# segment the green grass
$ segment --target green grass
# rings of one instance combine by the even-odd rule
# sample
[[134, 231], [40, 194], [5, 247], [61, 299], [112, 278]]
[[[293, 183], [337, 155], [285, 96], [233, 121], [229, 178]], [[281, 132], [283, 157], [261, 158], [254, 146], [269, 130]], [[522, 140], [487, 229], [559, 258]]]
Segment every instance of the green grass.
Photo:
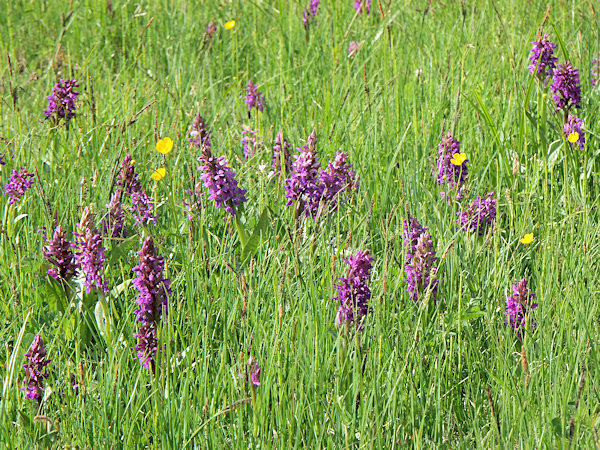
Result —
[[[0, 250], [0, 380], [0, 441], [8, 448], [77, 446], [81, 448], [288, 447], [332, 448], [467, 447], [599, 447], [598, 333], [600, 271], [598, 90], [590, 85], [592, 58], [600, 56], [599, 3], [589, 0], [554, 1], [544, 29], [559, 46], [558, 56], [581, 70], [586, 151], [571, 151], [563, 139], [561, 118], [552, 114], [552, 101], [527, 73], [530, 44], [543, 20], [548, 2], [511, 0], [426, 2], [406, 0], [381, 3], [370, 15], [354, 17], [353, 1], [323, 1], [316, 25], [306, 35], [300, 13], [310, 2], [264, 1], [112, 1], [112, 12], [100, 1], [5, 1], [0, 20], [0, 152], [6, 154], [0, 177], [4, 186], [13, 168], [37, 169], [36, 187], [12, 208], [2, 195]], [[127, 152], [133, 155], [142, 183], [158, 201], [156, 225], [133, 229], [125, 241], [105, 240], [108, 332], [101, 333], [94, 315], [98, 294], [83, 295], [79, 284], [70, 299], [47, 279], [40, 227], [51, 229], [53, 216], [71, 232], [87, 205], [103, 216], [117, 167]], [[317, 150], [323, 166], [340, 150], [347, 151], [360, 179], [360, 192], [331, 215], [297, 225], [285, 204], [283, 180], [269, 181], [259, 165], [270, 162], [270, 148], [278, 129], [298, 148], [315, 126], [319, 139]], [[193, 117], [199, 110], [212, 126], [213, 154], [228, 156], [248, 199], [240, 219], [250, 231], [266, 209], [269, 222], [254, 256], [243, 261], [234, 223], [210, 201], [191, 224], [182, 206], [200, 152], [186, 141]], [[161, 350], [155, 375], [141, 367], [134, 352], [136, 289], [130, 284], [143, 238], [153, 235], [172, 283], [169, 312], [160, 329]], [[451, 129], [469, 158], [469, 199], [495, 190], [499, 202], [496, 226], [484, 236], [456, 231], [457, 206], [444, 203], [431, 173], [442, 131]], [[357, 339], [345, 340], [334, 326], [337, 278], [346, 274], [345, 255], [368, 247], [374, 256], [372, 312]], [[438, 304], [414, 304], [406, 290], [402, 236], [407, 210], [428, 227], [439, 255]], [[19, 390], [24, 356], [36, 333], [43, 337], [51, 360], [48, 397], [39, 407]], [[504, 322], [505, 302], [513, 284], [525, 276], [537, 295], [536, 326], [521, 342]], [[58, 77], [80, 80], [78, 117], [67, 127], [42, 120], [47, 97]], [[245, 162], [240, 141], [243, 123], [260, 130], [268, 149]], [[251, 78], [267, 99], [265, 112], [248, 118], [242, 89]], [[157, 184], [149, 175], [164, 163], [153, 145], [167, 135], [176, 143], [166, 160], [167, 176]], [[238, 375], [251, 354], [262, 367], [261, 385], [253, 391]], [[81, 364], [84, 383], [77, 397], [70, 392], [69, 373], [78, 377]], [[219, 30], [209, 45], [202, 44], [208, 22], [215, 21]], [[521, 344], [525, 345], [530, 378], [528, 386], [521, 364]], [[351, 39], [363, 44], [355, 57], [347, 57]], [[518, 240], [532, 231], [536, 241], [525, 247]], [[230, 32], [221, 25], [232, 18], [238, 23]]]

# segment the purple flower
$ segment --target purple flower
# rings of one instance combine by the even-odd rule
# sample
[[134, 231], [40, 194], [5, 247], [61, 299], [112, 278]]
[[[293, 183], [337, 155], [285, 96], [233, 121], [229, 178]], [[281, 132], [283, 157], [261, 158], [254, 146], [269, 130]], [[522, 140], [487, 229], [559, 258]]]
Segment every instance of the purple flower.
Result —
[[207, 40], [210, 41], [213, 37], [217, 30], [216, 24], [214, 22], [210, 22], [207, 27], [206, 30]]
[[[253, 385], [260, 386], [260, 378], [261, 368], [256, 361], [251, 355], [248, 360], [248, 374], [250, 381]], [[239, 377], [244, 379], [245, 375], [240, 372]]]
[[248, 126], [244, 126], [242, 133], [243, 137], [242, 139], [242, 143], [244, 150], [244, 155], [246, 159], [249, 159], [256, 155], [259, 150], [263, 147], [263, 142], [261, 138], [257, 134], [259, 130], [250, 130]]
[[101, 289], [108, 293], [108, 288], [102, 276], [104, 270], [105, 254], [105, 249], [103, 246], [102, 236], [91, 228], [90, 222], [78, 224], [79, 233], [74, 233], [76, 239], [73, 245], [76, 250], [74, 256], [76, 267], [85, 277], [83, 284], [87, 287], [86, 292], [89, 294], [92, 288], [97, 289]]
[[133, 209], [133, 214], [135, 225], [139, 225], [146, 226], [151, 222], [156, 225], [156, 217], [153, 212], [153, 198], [147, 195], [146, 191], [143, 189], [139, 192], [135, 192], [131, 194], [131, 197]]
[[190, 136], [189, 140], [192, 144], [201, 149], [204, 147], [210, 148], [211, 143], [210, 138], [211, 131], [210, 131], [206, 122], [203, 117], [199, 114], [197, 114], [192, 125], [192, 129], [190, 132]]
[[[295, 160], [292, 165], [291, 175], [286, 181], [285, 188], [287, 201], [286, 206], [291, 206], [297, 201], [297, 213], [309, 212], [314, 216], [318, 208], [318, 204], [322, 191], [322, 187], [318, 178], [320, 166], [319, 161], [315, 149], [317, 138], [315, 129], [314, 128], [306, 143], [303, 147], [297, 149], [301, 154], [294, 156]], [[304, 207], [308, 207], [307, 211]]]
[[238, 187], [238, 182], [235, 178], [235, 173], [228, 165], [228, 161], [223, 157], [215, 158], [209, 150], [211, 149], [204, 147], [201, 156], [197, 159], [202, 165], [197, 169], [203, 172], [201, 178], [205, 187], [209, 193], [209, 199], [215, 201], [216, 208], [224, 208], [233, 217], [239, 204], [246, 201], [245, 195], [246, 191]]
[[433, 266], [437, 259], [430, 234], [423, 228], [416, 240], [416, 245], [412, 249], [412, 237], [418, 229], [411, 229], [411, 242], [409, 247], [410, 253], [407, 250], [407, 262], [405, 266], [405, 272], [407, 276], [407, 289], [412, 300], [416, 302], [427, 298], [427, 292], [431, 292], [432, 299], [437, 303], [436, 295], [439, 282], [435, 277], [437, 273], [437, 267]]
[[48, 96], [48, 109], [43, 112], [48, 118], [52, 117], [55, 122], [59, 122], [62, 118], [68, 121], [76, 116], [76, 103], [78, 94], [74, 89], [79, 86], [76, 80], [66, 80], [60, 79], [52, 89], [52, 95]]
[[124, 220], [124, 210], [121, 203], [121, 192], [118, 190], [112, 194], [110, 203], [106, 205], [108, 212], [106, 217], [102, 221], [102, 234], [107, 237], [121, 238], [125, 237]]
[[121, 164], [121, 168], [118, 175], [117, 179], [117, 183], [121, 191], [129, 195], [142, 190], [141, 185], [139, 181], [139, 177], [135, 170], [134, 162], [133, 162], [131, 154], [127, 154]]
[[309, 5], [303, 12], [303, 18], [302, 22], [304, 27], [308, 31], [309, 26], [315, 21], [316, 16], [318, 12], [318, 8], [321, 0], [311, 0]]
[[582, 119], [580, 119], [570, 114], [569, 113], [567, 121], [564, 125], [563, 130], [567, 139], [573, 134], [577, 132], [577, 139], [574, 143], [569, 141], [572, 147], [576, 144], [578, 144], [581, 150], [584, 151], [585, 137], [585, 133], [583, 130], [583, 123]]
[[[354, 3], [355, 10], [359, 12], [357, 13], [362, 13], [366, 11], [367, 14], [369, 14], [371, 9], [371, 0], [355, 0]], [[363, 8], [364, 5], [364, 10]]]
[[447, 136], [443, 137], [439, 146], [439, 153], [436, 172], [434, 172], [434, 176], [437, 176], [437, 184], [440, 185], [446, 184], [454, 189], [458, 188], [456, 198], [458, 201], [463, 197], [462, 188], [468, 177], [467, 160], [463, 161], [460, 165], [454, 165], [451, 161], [454, 155], [460, 153], [460, 142], [453, 138], [449, 130]]
[[2, 159], [4, 158], [4, 154], [0, 154], [0, 165], [6, 165], [6, 162]]
[[533, 46], [531, 50], [531, 54], [529, 58], [531, 63], [528, 67], [530, 74], [535, 75], [542, 81], [546, 81], [553, 73], [558, 58], [553, 55], [556, 48], [555, 44], [547, 40], [549, 35], [545, 33], [541, 40], [532, 42]]
[[9, 182], [4, 187], [5, 195], [9, 197], [9, 204], [13, 204], [20, 200], [25, 194], [34, 184], [34, 173], [28, 173], [26, 169], [21, 166], [18, 172], [15, 168], [9, 178]]
[[352, 58], [353, 58], [359, 49], [360, 48], [360, 44], [359, 43], [355, 41], [351, 41], [349, 44], [348, 49], [348, 56]]
[[554, 71], [554, 76], [552, 85], [550, 86], [556, 106], [556, 111], [563, 110], [568, 110], [573, 106], [580, 109], [581, 99], [581, 89], [578, 69], [573, 68], [568, 61], [564, 65], [558, 64]]
[[338, 200], [342, 193], [350, 193], [357, 190], [358, 186], [358, 180], [355, 176], [355, 171], [351, 170], [352, 164], [347, 163], [348, 154], [338, 150], [335, 160], [329, 163], [327, 170], [320, 170], [320, 179], [322, 183], [322, 200], [326, 202], [330, 202], [332, 209], [336, 208]]
[[[505, 323], [509, 323], [519, 339], [522, 339], [524, 331], [526, 330], [527, 317], [538, 305], [532, 301], [535, 299], [535, 293], [529, 291], [527, 284], [527, 280], [524, 278], [516, 284], [513, 284], [513, 295], [507, 297], [506, 306], [506, 319]], [[532, 328], [536, 326], [532, 321], [531, 326]]]
[[79, 393], [79, 384], [77, 380], [75, 375], [72, 373], [70, 373], [69, 378], [72, 390], [75, 396], [77, 396]]
[[282, 131], [279, 131], [275, 139], [273, 147], [273, 160], [272, 167], [276, 169], [279, 173], [281, 171], [281, 167], [282, 163], [285, 168], [285, 173], [288, 174], [291, 172], [291, 155], [290, 153], [291, 145], [283, 136]]
[[258, 92], [256, 84], [255, 86], [251, 80], [248, 83], [247, 88], [243, 89], [248, 93], [245, 96], [245, 101], [248, 107], [249, 114], [252, 109], [255, 108], [262, 112], [264, 108], [264, 98], [261, 92]]
[[482, 236], [487, 227], [494, 224], [496, 217], [496, 208], [497, 200], [493, 198], [494, 196], [494, 192], [489, 192], [485, 198], [478, 197], [470, 204], [468, 206], [466, 210], [458, 213], [459, 217], [456, 221], [458, 228], [465, 230], [476, 231]]
[[154, 359], [157, 349], [156, 327], [163, 313], [167, 313], [168, 297], [171, 293], [169, 279], [164, 278], [164, 258], [157, 255], [152, 237], [148, 235], [143, 244], [142, 249], [138, 252], [139, 258], [139, 264], [132, 269], [137, 275], [132, 284], [138, 289], [139, 293], [137, 297], [138, 309], [133, 312], [137, 315], [137, 321], [141, 323], [139, 334], [135, 335], [139, 340], [136, 346], [137, 356], [144, 367], [154, 369]]
[[429, 227], [424, 227], [418, 222], [417, 218], [413, 216], [409, 216], [409, 220], [404, 220], [404, 232], [403, 237], [404, 241], [404, 245], [406, 249], [406, 263], [408, 264], [415, 254], [419, 236], [427, 231]]
[[592, 77], [591, 82], [593, 88], [596, 84], [600, 76], [600, 72], [599, 67], [600, 69], [600, 60], [598, 59], [593, 59], [592, 62], [592, 67], [591, 71]]
[[364, 326], [364, 319], [370, 310], [368, 303], [371, 297], [371, 291], [367, 284], [370, 278], [370, 274], [373, 259], [370, 255], [370, 250], [359, 251], [354, 255], [344, 260], [348, 264], [349, 268], [347, 277], [339, 277], [340, 284], [335, 286], [339, 294], [333, 300], [339, 300], [340, 306], [336, 315], [336, 325], [340, 326], [344, 325], [348, 326], [355, 326], [358, 330], [362, 330]]
[[54, 266], [48, 270], [47, 274], [58, 280], [63, 280], [67, 282], [75, 275], [76, 268], [74, 262], [74, 256], [72, 250], [72, 245], [67, 239], [67, 235], [62, 226], [58, 225], [54, 231], [51, 241], [45, 236], [44, 256], [48, 263]]
[[42, 397], [44, 378], [48, 378], [49, 374], [46, 367], [52, 360], [46, 359], [47, 352], [42, 339], [39, 335], [36, 335], [29, 350], [25, 355], [27, 363], [22, 366], [26, 372], [26, 376], [23, 381], [25, 386], [20, 389], [27, 392], [25, 398], [41, 402]]

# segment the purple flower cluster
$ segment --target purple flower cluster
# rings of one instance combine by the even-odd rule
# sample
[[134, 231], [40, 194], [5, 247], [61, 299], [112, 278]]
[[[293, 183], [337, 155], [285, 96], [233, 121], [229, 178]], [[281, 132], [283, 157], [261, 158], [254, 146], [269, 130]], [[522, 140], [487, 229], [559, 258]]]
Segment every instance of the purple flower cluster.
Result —
[[355, 326], [358, 330], [362, 330], [364, 326], [364, 318], [369, 313], [370, 309], [368, 304], [371, 297], [371, 292], [367, 283], [370, 279], [370, 274], [373, 259], [370, 255], [370, 250], [359, 251], [354, 255], [344, 260], [348, 264], [349, 268], [347, 277], [339, 277], [340, 284], [335, 286], [339, 294], [333, 298], [341, 303], [336, 315], [336, 326]]
[[478, 197], [470, 204], [468, 206], [466, 210], [458, 213], [459, 217], [456, 221], [458, 228], [465, 230], [476, 231], [482, 236], [486, 228], [494, 224], [496, 217], [496, 207], [497, 201], [494, 197], [494, 192], [489, 192], [485, 198]]
[[139, 264], [132, 269], [137, 275], [132, 284], [138, 289], [139, 293], [137, 297], [138, 309], [134, 311], [137, 316], [137, 321], [141, 323], [139, 333], [134, 336], [140, 340], [136, 346], [137, 357], [145, 368], [154, 370], [154, 358], [158, 345], [156, 327], [163, 313], [167, 313], [168, 297], [171, 293], [169, 279], [164, 278], [164, 258], [157, 255], [152, 237], [148, 235], [143, 244], [142, 249], [138, 252], [139, 258]]
[[277, 172], [281, 172], [282, 162], [285, 169], [285, 173], [288, 174], [291, 172], [291, 152], [290, 154], [291, 145], [283, 136], [283, 132], [279, 131], [275, 139], [273, 147], [273, 158], [272, 167], [276, 169]]
[[348, 154], [340, 151], [338, 151], [333, 162], [329, 162], [327, 170], [320, 170], [320, 178], [322, 185], [322, 194], [321, 199], [326, 202], [330, 203], [332, 209], [336, 208], [339, 195], [342, 193], [351, 193], [357, 190], [359, 182], [355, 175], [355, 171], [351, 170], [352, 164], [347, 163]]
[[228, 162], [225, 157], [214, 158], [209, 148], [204, 147], [201, 156], [197, 159], [202, 165], [197, 169], [203, 172], [201, 178], [205, 187], [209, 193], [209, 199], [215, 201], [216, 208], [224, 208], [233, 217], [239, 204], [246, 201], [245, 195], [246, 191], [238, 187], [238, 182], [235, 178], [235, 172], [228, 166]]
[[131, 197], [132, 207], [132, 212], [136, 225], [141, 225], [145, 226], [151, 222], [156, 225], [156, 217], [154, 214], [154, 199], [148, 195], [140, 183], [138, 174], [136, 172], [131, 155], [127, 154], [121, 164], [121, 168], [118, 177], [117, 182], [119, 189]]
[[318, 8], [321, 0], [311, 0], [309, 5], [303, 12], [303, 18], [302, 23], [307, 31], [309, 27], [315, 20], [316, 16], [318, 12]]
[[37, 400], [41, 403], [44, 379], [50, 377], [46, 367], [52, 360], [46, 359], [47, 352], [42, 339], [39, 335], [36, 335], [29, 350], [25, 355], [28, 362], [22, 366], [26, 373], [26, 377], [23, 381], [25, 386], [20, 389], [26, 392], [25, 398], [32, 400]]
[[111, 197], [110, 203], [106, 205], [108, 212], [106, 217], [102, 221], [102, 234], [107, 237], [120, 238], [125, 237], [124, 218], [125, 213], [121, 201], [121, 193], [118, 189]]
[[580, 119], [570, 114], [569, 114], [566, 122], [563, 127], [563, 131], [567, 139], [572, 133], [577, 133], [578, 137], [577, 141], [574, 143], [570, 142], [571, 146], [578, 144], [581, 150], [584, 151], [585, 137], [585, 133], [583, 130], [583, 123], [582, 119]]
[[253, 108], [255, 108], [263, 113], [264, 105], [264, 98], [261, 92], [258, 92], [256, 85], [250, 80], [248, 83], [247, 88], [243, 89], [246, 91], [245, 99], [248, 109], [249, 115]]
[[258, 134], [258, 130], [251, 130], [246, 126], [244, 126], [242, 133], [243, 136], [242, 141], [244, 156], [247, 159], [254, 157], [263, 146], [263, 141]]
[[34, 173], [28, 173], [26, 169], [22, 167], [18, 170], [14, 169], [10, 177], [8, 182], [4, 187], [5, 195], [9, 197], [9, 204], [13, 204], [20, 200], [25, 194], [34, 184]]
[[94, 230], [90, 220], [88, 223], [83, 222], [78, 225], [79, 233], [74, 233], [76, 239], [73, 246], [76, 250], [74, 257], [76, 268], [85, 276], [84, 285], [87, 287], [86, 292], [89, 294], [92, 288], [108, 291], [108, 287], [102, 277], [104, 269], [105, 257], [105, 249], [103, 246], [102, 236]]
[[204, 119], [200, 114], [197, 114], [192, 125], [192, 129], [190, 132], [190, 136], [189, 140], [192, 144], [201, 149], [205, 147], [209, 149], [211, 144], [210, 137], [211, 131], [209, 130], [208, 125]]
[[48, 109], [42, 112], [49, 118], [52, 117], [57, 124], [62, 119], [68, 121], [76, 116], [76, 103], [79, 92], [73, 90], [79, 86], [77, 80], [66, 80], [60, 79], [52, 89], [52, 95], [47, 96], [48, 102]]
[[[527, 286], [527, 281], [524, 277], [522, 280], [512, 286], [513, 295], [507, 297], [506, 306], [506, 319], [505, 323], [509, 323], [519, 339], [522, 339], [524, 331], [526, 330], [527, 317], [538, 305], [532, 301], [535, 299], [535, 293], [531, 292], [530, 291]], [[535, 328], [536, 324], [532, 322], [530, 326]]]
[[371, 0], [355, 0], [354, 3], [355, 10], [359, 13], [361, 13], [365, 12], [369, 15], [371, 8]]
[[566, 62], [564, 65], [558, 64], [554, 71], [553, 84], [550, 86], [556, 106], [556, 111], [563, 110], [567, 111], [572, 107], [580, 108], [581, 102], [581, 90], [579, 74], [578, 70], [572, 67], [570, 63]]
[[531, 63], [528, 67], [530, 74], [535, 75], [542, 81], [547, 81], [552, 75], [557, 62], [558, 58], [554, 56], [554, 50], [557, 48], [555, 44], [548, 40], [549, 35], [545, 33], [541, 40], [532, 42], [533, 46], [531, 50], [531, 54], [529, 58]]
[[72, 244], [67, 239], [67, 234], [61, 225], [58, 225], [53, 233], [51, 241], [46, 236], [43, 254], [48, 263], [55, 267], [48, 268], [48, 275], [58, 280], [63, 280], [67, 282], [75, 275], [76, 270], [72, 248]]
[[360, 45], [359, 43], [355, 41], [351, 41], [349, 44], [348, 49], [348, 56], [351, 58], [353, 58], [358, 51], [360, 47]]
[[467, 160], [463, 161], [460, 165], [454, 165], [451, 161], [454, 155], [460, 153], [460, 142], [453, 138], [449, 130], [447, 135], [440, 140], [439, 151], [436, 171], [433, 176], [437, 176], [437, 184], [440, 185], [446, 184], [454, 189], [458, 188], [456, 198], [458, 201], [463, 197], [462, 192], [462, 187], [465, 183], [468, 177]]
[[207, 27], [206, 30], [207, 41], [210, 41], [213, 37], [217, 30], [217, 27], [215, 23], [214, 22], [210, 22]]
[[[248, 376], [251, 383], [256, 386], [261, 386], [260, 380], [261, 368], [256, 361], [251, 355], [248, 360]], [[239, 377], [243, 378], [246, 376], [240, 372]]]
[[405, 269], [407, 285], [407, 289], [412, 300], [416, 302], [427, 298], [427, 293], [430, 292], [434, 302], [437, 302], [436, 296], [439, 280], [435, 277], [437, 273], [437, 267], [433, 265], [438, 259], [436, 255], [431, 237], [427, 230], [428, 228], [421, 225], [416, 218], [411, 216], [408, 221], [404, 220], [404, 241], [406, 249], [406, 260]]

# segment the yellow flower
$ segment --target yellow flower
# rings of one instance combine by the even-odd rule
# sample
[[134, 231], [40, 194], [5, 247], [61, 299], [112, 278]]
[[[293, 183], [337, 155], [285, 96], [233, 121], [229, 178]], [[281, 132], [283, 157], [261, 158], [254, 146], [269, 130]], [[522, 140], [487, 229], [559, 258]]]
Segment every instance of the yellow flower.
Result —
[[164, 168], [158, 168], [151, 176], [152, 179], [156, 181], [160, 181], [161, 180], [165, 177], [166, 173], [166, 169]]
[[462, 165], [462, 164], [467, 158], [465, 153], [455, 153], [450, 161], [452, 164], [457, 166]]
[[167, 137], [158, 141], [156, 145], [156, 150], [160, 153], [164, 155], [165, 155], [171, 152], [173, 148], [173, 142], [171, 138]]
[[569, 134], [568, 138], [567, 138], [570, 143], [576, 143], [579, 139], [579, 134], [578, 132], [574, 132], [570, 134]]
[[230, 30], [234, 28], [236, 24], [235, 20], [230, 20], [224, 24], [225, 29]]
[[532, 243], [534, 239], [534, 237], [533, 233], [529, 233], [531, 234], [524, 234], [526, 235], [522, 238], [520, 240], [521, 243], [526, 245]]

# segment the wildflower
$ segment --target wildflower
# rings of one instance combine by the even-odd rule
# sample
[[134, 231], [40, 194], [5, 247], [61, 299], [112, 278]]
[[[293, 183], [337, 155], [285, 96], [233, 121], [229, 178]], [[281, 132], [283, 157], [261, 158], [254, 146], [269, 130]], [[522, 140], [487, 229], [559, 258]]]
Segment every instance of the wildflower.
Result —
[[259, 150], [263, 147], [263, 142], [261, 138], [257, 134], [259, 130], [250, 130], [248, 126], [244, 126], [242, 133], [243, 137], [242, 142], [245, 159], [249, 159], [256, 155]]
[[165, 177], [166, 173], [166, 169], [164, 168], [158, 168], [156, 171], [151, 174], [151, 178], [156, 181], [160, 181], [161, 180]]
[[236, 21], [234, 20], [230, 20], [224, 24], [224, 28], [227, 30], [230, 30], [234, 28], [236, 24]]
[[569, 114], [566, 122], [563, 127], [563, 131], [571, 145], [572, 146], [577, 143], [582, 151], [584, 150], [585, 138], [585, 133], [583, 130], [583, 123], [582, 119], [580, 119], [570, 114]]
[[494, 192], [489, 192], [485, 198], [478, 197], [469, 205], [465, 211], [457, 213], [460, 217], [455, 221], [460, 229], [474, 231], [478, 231], [479, 235], [482, 235], [487, 227], [492, 225], [495, 221], [496, 217], [496, 208], [497, 200], [493, 198], [494, 196]]
[[[306, 143], [303, 147], [297, 149], [301, 154], [294, 156], [295, 160], [292, 165], [291, 175], [286, 181], [285, 188], [287, 201], [286, 206], [291, 206], [297, 201], [298, 214], [304, 211], [308, 211], [314, 215], [318, 207], [318, 201], [321, 197], [322, 189], [318, 176], [320, 165], [315, 149], [317, 138], [315, 129], [314, 128]], [[308, 206], [308, 210], [304, 209]]]
[[34, 173], [28, 173], [26, 169], [22, 167], [18, 170], [14, 169], [9, 179], [9, 181], [4, 187], [5, 195], [9, 197], [9, 204], [13, 204], [20, 200], [25, 194], [34, 184]]
[[520, 243], [527, 245], [533, 242], [534, 238], [533, 232], [529, 234], [525, 234], [525, 236], [524, 237], [520, 239]]
[[360, 47], [360, 45], [359, 43], [355, 41], [351, 41], [349, 44], [348, 49], [348, 56], [351, 58], [353, 58], [358, 51]]
[[75, 396], [77, 396], [79, 393], [79, 384], [77, 381], [76, 376], [72, 373], [70, 373], [69, 378], [72, 390]]
[[121, 166], [117, 179], [117, 183], [121, 190], [129, 195], [142, 190], [141, 185], [139, 181], [139, 177], [135, 170], [134, 162], [132, 158], [131, 154], [127, 154], [123, 160]]
[[213, 37], [217, 30], [216, 24], [214, 22], [210, 22], [207, 27], [206, 29], [206, 33], [207, 39], [209, 42]]
[[156, 217], [153, 212], [153, 205], [154, 199], [148, 195], [144, 189], [141, 189], [140, 191], [132, 193], [131, 197], [133, 209], [133, 214], [135, 225], [139, 225], [146, 226], [151, 222], [156, 225]]
[[446, 184], [452, 188], [458, 188], [456, 197], [458, 201], [463, 197], [462, 188], [466, 181], [468, 176], [467, 162], [466, 155], [460, 152], [460, 142], [453, 138], [450, 131], [442, 139], [439, 146], [439, 154], [437, 163], [437, 185]]
[[371, 297], [371, 292], [367, 282], [369, 281], [373, 258], [370, 255], [370, 250], [357, 251], [357, 253], [344, 260], [348, 264], [349, 268], [347, 276], [339, 278], [340, 284], [336, 286], [338, 293], [334, 300], [339, 300], [340, 306], [336, 315], [336, 325], [340, 326], [344, 325], [348, 326], [355, 326], [358, 330], [362, 330], [364, 326], [364, 320], [370, 309], [368, 303]]
[[138, 309], [133, 312], [137, 315], [137, 320], [141, 325], [138, 333], [134, 336], [140, 340], [136, 346], [137, 357], [145, 368], [154, 370], [154, 357], [156, 353], [158, 344], [156, 327], [163, 313], [167, 313], [168, 297], [171, 293], [169, 279], [164, 278], [164, 258], [157, 255], [152, 237], [148, 235], [143, 244], [142, 249], [138, 252], [139, 262], [137, 266], [132, 269], [138, 276], [132, 282], [139, 292], [137, 297]]
[[60, 79], [52, 89], [52, 95], [47, 96], [48, 102], [48, 109], [43, 112], [48, 118], [52, 117], [55, 122], [59, 122], [62, 119], [68, 121], [76, 116], [76, 103], [79, 93], [74, 90], [78, 85], [77, 80], [66, 80]]
[[248, 107], [249, 114], [253, 107], [262, 112], [264, 108], [264, 98], [261, 92], [258, 92], [256, 85], [250, 80], [248, 83], [247, 88], [243, 89], [248, 93], [245, 96], [245, 101]]
[[58, 280], [63, 280], [67, 282], [73, 277], [76, 271], [74, 261], [74, 257], [72, 249], [72, 245], [67, 239], [67, 235], [62, 226], [58, 225], [53, 233], [51, 241], [46, 236], [43, 254], [48, 263], [54, 266], [48, 269], [48, 275]]
[[102, 236], [94, 229], [90, 219], [86, 224], [82, 219], [82, 223], [78, 224], [78, 228], [79, 232], [74, 233], [76, 239], [73, 245], [76, 250], [74, 257], [76, 267], [85, 277], [83, 283], [86, 288], [86, 292], [89, 294], [92, 288], [108, 291], [108, 287], [102, 277], [104, 269], [105, 257], [105, 249], [103, 245]]
[[102, 234], [107, 237], [120, 238], [125, 237], [124, 220], [124, 215], [125, 213], [121, 201], [121, 192], [118, 190], [112, 194], [110, 203], [105, 206], [108, 210], [107, 216], [102, 221], [101, 227], [102, 229]]
[[164, 155], [165, 155], [171, 152], [173, 148], [173, 142], [171, 138], [167, 137], [159, 140], [156, 145], [156, 150], [160, 153]]
[[581, 99], [581, 89], [578, 69], [573, 68], [568, 61], [564, 65], [558, 64], [554, 72], [553, 84], [550, 86], [556, 106], [556, 111], [560, 110], [564, 110], [568, 111], [573, 106], [580, 109]]
[[239, 204], [246, 201], [245, 195], [246, 191], [238, 187], [238, 182], [235, 178], [235, 173], [228, 165], [228, 161], [223, 157], [215, 158], [207, 147], [204, 147], [201, 155], [198, 160], [202, 165], [197, 169], [203, 172], [201, 178], [205, 187], [209, 193], [209, 199], [215, 201], [216, 208], [224, 208], [233, 217]]
[[320, 170], [320, 179], [322, 183], [322, 194], [321, 199], [326, 202], [330, 202], [332, 209], [336, 207], [339, 196], [344, 192], [349, 193], [358, 189], [358, 179], [355, 178], [355, 171], [351, 170], [352, 164], [347, 163], [348, 154], [338, 151], [333, 162], [329, 162], [327, 170]]
[[365, 13], [369, 15], [371, 8], [371, 0], [355, 0], [354, 3], [355, 10], [359, 13], [367, 12]]
[[[513, 284], [513, 295], [507, 297], [506, 306], [506, 323], [510, 324], [519, 339], [522, 339], [526, 326], [528, 314], [539, 305], [531, 301], [535, 298], [535, 293], [531, 292], [530, 291], [527, 286], [527, 280], [524, 278], [517, 283]], [[530, 324], [532, 328], [536, 326], [535, 322]]]
[[316, 16], [318, 12], [318, 8], [321, 0], [311, 0], [309, 5], [303, 12], [303, 19], [302, 21], [303, 25], [307, 31], [311, 23], [315, 21]]
[[409, 216], [409, 219], [403, 221], [404, 227], [404, 231], [403, 235], [404, 245], [406, 249], [406, 264], [412, 259], [415, 254], [418, 240], [419, 236], [427, 231], [429, 227], [424, 227], [418, 222], [417, 218], [413, 216]]
[[592, 77], [591, 82], [593, 88], [596, 84], [600, 76], [600, 72], [599, 67], [600, 69], [600, 59], [593, 59], [592, 62], [592, 66], [591, 73]]
[[211, 131], [209, 130], [206, 122], [200, 114], [197, 114], [192, 125], [192, 129], [190, 133], [189, 141], [194, 145], [199, 148], [204, 148], [202, 147], [210, 148], [211, 143], [210, 138]]
[[536, 75], [540, 80], [545, 82], [553, 73], [558, 58], [554, 56], [554, 50], [557, 48], [555, 44], [547, 40], [549, 35], [545, 33], [541, 40], [532, 42], [533, 46], [531, 50], [531, 54], [529, 58], [531, 63], [528, 68], [531, 75]]
[[[250, 382], [256, 386], [261, 386], [260, 379], [261, 368], [256, 361], [251, 355], [248, 360], [249, 374], [248, 372]], [[244, 374], [239, 374], [240, 378], [244, 378]]]
[[46, 367], [52, 360], [46, 359], [47, 352], [42, 339], [39, 335], [36, 335], [29, 350], [25, 355], [27, 362], [23, 367], [26, 373], [26, 378], [23, 380], [25, 385], [21, 390], [26, 391], [26, 398], [32, 400], [38, 400], [40, 403], [42, 398], [44, 378], [48, 378], [49, 374]]
[[273, 147], [273, 160], [272, 167], [276, 169], [279, 173], [281, 171], [282, 163], [285, 168], [285, 173], [289, 174], [291, 170], [291, 155], [290, 153], [291, 145], [283, 136], [282, 131], [279, 131], [275, 139]]
[[424, 228], [416, 240], [416, 244], [411, 250], [412, 254], [407, 252], [407, 262], [405, 266], [406, 280], [408, 284], [407, 289], [412, 300], [416, 302], [423, 299], [427, 292], [431, 292], [432, 299], [436, 302], [436, 294], [439, 282], [435, 277], [438, 268], [433, 265], [437, 259], [430, 234]]

